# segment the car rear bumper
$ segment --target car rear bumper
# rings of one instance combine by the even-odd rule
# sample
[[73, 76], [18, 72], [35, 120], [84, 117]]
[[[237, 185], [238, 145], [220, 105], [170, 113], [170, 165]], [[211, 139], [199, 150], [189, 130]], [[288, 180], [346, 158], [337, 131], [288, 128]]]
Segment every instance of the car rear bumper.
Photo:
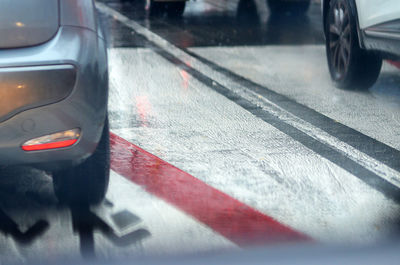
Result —
[[62, 65], [33, 66], [25, 67], [12, 67], [0, 68], [0, 123], [25, 110], [58, 102], [67, 97], [72, 91], [75, 85], [76, 79], [76, 69], [73, 65], [67, 64]]
[[[39, 168], [53, 170], [79, 163], [91, 155], [99, 142], [107, 111], [108, 86], [106, 49], [104, 41], [98, 37], [96, 33], [90, 30], [76, 27], [61, 27], [56, 36], [47, 43], [34, 47], [15, 49], [0, 50], [0, 93], [4, 96], [0, 100], [3, 104], [0, 108], [0, 165], [14, 165], [18, 164], [31, 165]], [[23, 151], [21, 147], [23, 143], [37, 137], [75, 128], [81, 128], [81, 135], [77, 143], [72, 146], [58, 149], [35, 151]]]

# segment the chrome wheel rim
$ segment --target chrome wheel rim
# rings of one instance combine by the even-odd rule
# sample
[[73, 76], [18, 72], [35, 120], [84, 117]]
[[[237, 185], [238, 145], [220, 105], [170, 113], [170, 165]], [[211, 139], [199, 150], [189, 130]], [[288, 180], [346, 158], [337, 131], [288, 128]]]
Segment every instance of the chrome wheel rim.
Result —
[[345, 4], [341, 1], [337, 1], [330, 11], [328, 28], [329, 38], [328, 47], [330, 54], [331, 65], [333, 69], [333, 73], [336, 80], [343, 79], [348, 69], [351, 50], [351, 32], [350, 17], [349, 11]]

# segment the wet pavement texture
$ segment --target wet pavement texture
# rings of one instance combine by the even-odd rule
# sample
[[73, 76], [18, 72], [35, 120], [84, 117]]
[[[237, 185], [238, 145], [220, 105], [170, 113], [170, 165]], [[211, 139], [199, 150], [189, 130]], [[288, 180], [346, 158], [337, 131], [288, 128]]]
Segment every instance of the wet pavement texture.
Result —
[[379, 81], [367, 91], [341, 90], [332, 86], [326, 63], [319, 2], [315, 0], [304, 17], [291, 14], [272, 16], [264, 1], [201, 0], [188, 2], [182, 18], [150, 17], [143, 11], [143, 1], [98, 0], [99, 16], [109, 48], [110, 90], [109, 114], [111, 130], [112, 168], [110, 185], [106, 200], [96, 208], [85, 205], [59, 205], [53, 193], [51, 176], [45, 172], [17, 167], [0, 169], [0, 247], [1, 263], [24, 262], [74, 262], [90, 258], [107, 259], [150, 256], [182, 256], [190, 254], [225, 252], [256, 244], [247, 239], [270, 245], [293, 241], [364, 246], [378, 244], [399, 236], [400, 168], [399, 115], [400, 107], [400, 70], [385, 61]]
[[[111, 96], [110, 112], [114, 119], [113, 129], [119, 135], [191, 174], [195, 177], [289, 226], [307, 234], [318, 240], [329, 242], [373, 242], [396, 227], [399, 197], [399, 162], [399, 148], [397, 132], [399, 104], [399, 70], [389, 64], [385, 64], [381, 76], [376, 85], [367, 91], [336, 89], [331, 82], [326, 64], [319, 4], [315, 1], [306, 16], [294, 16], [290, 14], [271, 16], [268, 10], [255, 9], [255, 1], [207, 1], [189, 2], [182, 18], [174, 19], [163, 16], [156, 18], [146, 17], [140, 3], [104, 1], [111, 10], [103, 21], [121, 21], [121, 31], [141, 36], [149, 44], [141, 49], [129, 49], [126, 42], [123, 49], [117, 46], [110, 49], [110, 60], [115, 68], [111, 70], [111, 87], [126, 87]], [[245, 16], [252, 19], [240, 21]], [[130, 67], [124, 62], [134, 62]]]

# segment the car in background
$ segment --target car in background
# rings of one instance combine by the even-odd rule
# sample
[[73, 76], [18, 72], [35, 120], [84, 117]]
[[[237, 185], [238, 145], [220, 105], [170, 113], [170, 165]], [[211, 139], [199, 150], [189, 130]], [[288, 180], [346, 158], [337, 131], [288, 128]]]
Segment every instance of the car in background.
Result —
[[184, 12], [185, 7], [186, 3], [187, 0], [145, 0], [145, 6], [144, 4], [145, 11], [149, 13], [150, 16], [153, 16], [162, 15], [165, 11], [169, 17], [181, 17]]
[[326, 49], [327, 59], [331, 77], [335, 84], [341, 88], [355, 88], [364, 89], [368, 88], [374, 84], [378, 77], [382, 66], [382, 59], [398, 59], [400, 55], [400, 2], [397, 0], [387, 0], [383, 1], [373, 0], [322, 0], [322, 5], [323, 21], [326, 43]]
[[151, 17], [156, 17], [164, 15], [166, 13], [169, 17], [173, 18], [180, 17], [183, 15], [185, 9], [186, 3], [187, 0], [119, 0], [122, 2], [131, 2], [142, 6], [147, 15]]
[[[166, 13], [170, 17], [179, 17], [183, 15], [185, 8], [186, 2], [189, 0], [144, 0], [144, 7], [145, 11], [151, 16], [160, 16]], [[277, 14], [290, 13], [296, 15], [301, 15], [305, 13], [308, 9], [312, 0], [262, 0], [266, 1], [272, 14]], [[122, 2], [138, 2], [143, 0], [122, 0]], [[247, 0], [252, 1], [254, 0]]]
[[274, 14], [280, 14], [289, 12], [290, 13], [294, 15], [302, 15], [307, 12], [311, 3], [311, 0], [266, 0], [271, 13]]
[[93, 0], [44, 0], [40, 1], [22, 0], [2, 0], [0, 14], [0, 166], [25, 165], [48, 171], [52, 173], [55, 193], [61, 202], [98, 203], [104, 198], [107, 189], [109, 176], [109, 132], [107, 116], [108, 86], [108, 72], [106, 46], [96, 19], [96, 12]]

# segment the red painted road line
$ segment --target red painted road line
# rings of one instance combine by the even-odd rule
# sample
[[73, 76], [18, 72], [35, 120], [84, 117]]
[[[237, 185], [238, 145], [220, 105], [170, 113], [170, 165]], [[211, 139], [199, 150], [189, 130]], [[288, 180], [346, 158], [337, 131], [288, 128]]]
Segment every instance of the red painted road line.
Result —
[[394, 61], [388, 60], [389, 63], [396, 67], [400, 69], [400, 61]]
[[114, 171], [144, 188], [149, 192], [168, 202], [190, 215], [240, 246], [259, 245], [271, 243], [301, 241], [311, 240], [309, 237], [294, 230], [261, 213], [199, 180], [192, 176], [116, 135], [111, 133], [110, 137], [111, 145], [111, 167]]

